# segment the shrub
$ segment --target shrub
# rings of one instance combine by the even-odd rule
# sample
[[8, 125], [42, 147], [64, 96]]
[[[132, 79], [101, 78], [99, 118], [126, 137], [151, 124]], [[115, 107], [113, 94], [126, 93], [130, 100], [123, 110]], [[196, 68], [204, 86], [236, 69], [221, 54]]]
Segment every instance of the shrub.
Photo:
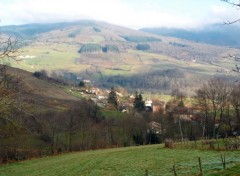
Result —
[[34, 76], [40, 79], [48, 78], [48, 76], [46, 70], [40, 70], [42, 71], [37, 71], [33, 73]]
[[138, 44], [136, 47], [137, 50], [143, 50], [141, 51], [149, 50], [150, 49], [150, 45], [146, 44]]
[[165, 145], [163, 146], [166, 148], [170, 148], [171, 149], [175, 147], [174, 143], [172, 139], [166, 139], [164, 142]]

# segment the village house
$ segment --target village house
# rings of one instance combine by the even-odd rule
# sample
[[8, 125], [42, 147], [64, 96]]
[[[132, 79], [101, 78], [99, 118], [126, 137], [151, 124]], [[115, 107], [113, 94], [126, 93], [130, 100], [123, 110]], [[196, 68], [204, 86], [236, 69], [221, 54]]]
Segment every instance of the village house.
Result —
[[149, 112], [152, 111], [152, 100], [147, 100], [143, 103], [145, 103], [145, 110]]

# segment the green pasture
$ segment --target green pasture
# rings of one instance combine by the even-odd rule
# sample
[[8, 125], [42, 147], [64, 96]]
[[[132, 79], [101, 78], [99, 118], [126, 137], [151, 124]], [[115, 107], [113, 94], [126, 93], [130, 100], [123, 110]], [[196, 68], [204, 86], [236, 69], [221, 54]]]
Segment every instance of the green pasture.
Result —
[[57, 44], [53, 45], [45, 45], [29, 46], [23, 49], [21, 53], [20, 52], [20, 56], [24, 56], [28, 55], [31, 56], [35, 56], [35, 58], [24, 58], [17, 62], [12, 60], [11, 64], [12, 66], [20, 68], [31, 72], [43, 69], [48, 70], [55, 70], [59, 69], [70, 70], [73, 68], [79, 67], [80, 70], [82, 66], [79, 66], [74, 63], [75, 59], [76, 58], [80, 56], [77, 52], [77, 47], [73, 45]]
[[48, 157], [4, 165], [0, 166], [0, 175], [3, 176], [49, 176], [97, 176], [143, 176], [147, 169], [149, 176], [173, 176], [172, 167], [176, 165], [176, 171], [179, 176], [184, 175], [193, 176], [198, 174], [199, 170], [198, 161], [198, 157], [201, 157], [204, 176], [217, 175], [225, 176], [230, 175], [238, 175], [240, 172], [240, 151], [235, 151], [225, 152], [226, 156], [226, 170], [223, 169], [220, 156], [222, 152], [212, 151], [204, 151], [191, 149], [169, 149], [163, 148], [163, 145], [152, 145], [150, 146], [142, 146], [111, 149], [64, 154], [57, 156]]
[[122, 118], [126, 116], [126, 114], [118, 111], [108, 110], [103, 110], [101, 111], [103, 116], [107, 119], [112, 118]]

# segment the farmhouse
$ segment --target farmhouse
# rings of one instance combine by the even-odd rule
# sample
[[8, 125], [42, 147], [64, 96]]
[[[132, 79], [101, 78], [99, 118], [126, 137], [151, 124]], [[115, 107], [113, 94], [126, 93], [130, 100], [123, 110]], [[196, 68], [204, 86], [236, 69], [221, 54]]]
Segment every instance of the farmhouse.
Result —
[[145, 110], [148, 111], [152, 111], [152, 100], [147, 100], [143, 103], [145, 103]]

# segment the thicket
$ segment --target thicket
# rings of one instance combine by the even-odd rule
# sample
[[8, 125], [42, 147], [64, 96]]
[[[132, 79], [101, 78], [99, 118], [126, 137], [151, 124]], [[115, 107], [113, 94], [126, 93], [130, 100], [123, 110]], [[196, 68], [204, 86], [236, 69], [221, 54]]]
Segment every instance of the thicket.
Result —
[[151, 37], [137, 36], [121, 36], [121, 37], [130, 42], [138, 43], [143, 42], [160, 42], [161, 40], [162, 39]]
[[137, 50], [142, 50], [143, 51], [150, 50], [150, 45], [146, 44], [138, 44], [136, 47]]
[[111, 52], [118, 53], [119, 52], [119, 48], [117, 46], [113, 45], [107, 45], [103, 47], [102, 46], [102, 51], [105, 53]]
[[173, 42], [169, 42], [170, 45], [181, 47], [187, 47], [188, 45], [181, 43]]
[[97, 28], [98, 27], [93, 27], [93, 30], [96, 32], [101, 32], [101, 29]]
[[89, 44], [84, 44], [80, 49], [78, 52], [81, 53], [89, 53], [98, 52], [102, 51], [102, 49], [101, 45], [96, 44], [92, 43], [87, 43]]
[[119, 48], [117, 46], [113, 45], [107, 45], [102, 47], [102, 46], [98, 44], [94, 44], [90, 43], [89, 44], [85, 44], [80, 48], [79, 53], [87, 53], [102, 52], [106, 53], [113, 52], [119, 52]]
[[67, 35], [69, 36], [67, 37], [71, 38], [75, 38], [76, 37], [76, 33], [71, 33]]
[[184, 72], [178, 69], [165, 69], [167, 70], [158, 71], [154, 71], [131, 76], [126, 77], [124, 76], [114, 76], [107, 78], [106, 82], [110, 84], [116, 84], [129, 89], [134, 89], [163, 90], [171, 90], [177, 87], [182, 88], [192, 86], [196, 86], [200, 83], [193, 80], [190, 79], [192, 78], [187, 78]]

